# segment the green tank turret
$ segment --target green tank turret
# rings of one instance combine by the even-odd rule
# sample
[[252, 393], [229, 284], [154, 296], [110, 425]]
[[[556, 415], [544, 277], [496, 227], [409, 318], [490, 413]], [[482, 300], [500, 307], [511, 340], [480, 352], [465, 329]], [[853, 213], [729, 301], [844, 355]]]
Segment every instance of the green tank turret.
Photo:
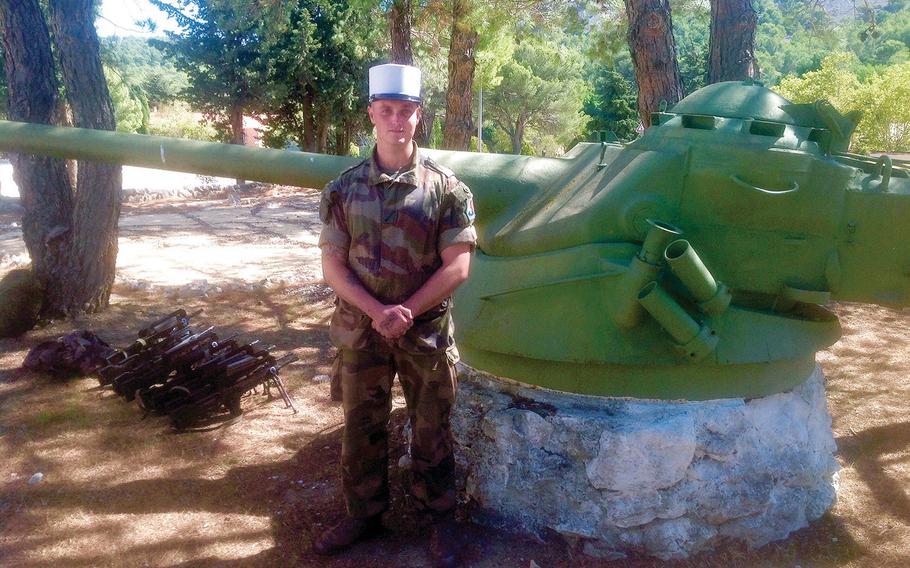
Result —
[[[456, 294], [456, 319], [463, 359], [480, 370], [529, 384], [583, 394], [688, 400], [762, 396], [792, 388], [812, 372], [816, 353], [840, 337], [838, 319], [823, 306], [831, 300], [903, 305], [910, 303], [910, 184], [907, 163], [846, 153], [857, 116], [842, 116], [828, 104], [794, 105], [756, 82], [728, 82], [707, 86], [653, 117], [653, 126], [631, 144], [581, 144], [559, 159], [431, 150], [433, 158], [454, 170], [475, 194], [479, 240], [470, 280]], [[356, 160], [348, 158], [8, 122], [0, 124], [0, 149], [319, 187]]]

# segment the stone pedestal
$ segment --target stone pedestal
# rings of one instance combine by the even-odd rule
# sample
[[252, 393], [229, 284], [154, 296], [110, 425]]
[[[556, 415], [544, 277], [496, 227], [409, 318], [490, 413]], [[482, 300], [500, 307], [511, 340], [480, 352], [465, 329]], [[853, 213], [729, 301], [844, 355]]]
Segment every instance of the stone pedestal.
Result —
[[461, 365], [458, 401], [453, 417], [459, 466], [464, 474], [465, 492], [476, 521], [514, 531], [542, 534], [554, 532], [583, 543], [584, 550], [593, 556], [614, 557], [630, 550], [664, 559], [680, 559], [712, 546], [722, 538], [742, 540], [753, 548], [784, 537], [822, 515], [835, 502], [838, 469], [822, 374], [818, 366], [803, 384], [791, 391], [751, 400], [729, 399], [695, 402], [656, 401], [582, 396], [528, 388]]

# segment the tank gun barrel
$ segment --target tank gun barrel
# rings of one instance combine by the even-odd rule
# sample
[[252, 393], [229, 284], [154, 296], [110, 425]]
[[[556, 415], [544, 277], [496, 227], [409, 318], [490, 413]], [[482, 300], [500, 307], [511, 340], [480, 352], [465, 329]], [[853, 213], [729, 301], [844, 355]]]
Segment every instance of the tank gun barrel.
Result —
[[215, 176], [240, 178], [272, 183], [310, 187], [321, 187], [346, 168], [357, 162], [356, 158], [259, 148], [156, 136], [148, 136], [79, 128], [64, 128], [45, 125], [0, 120], [0, 151], [46, 155], [59, 158], [91, 160]]
[[[320, 188], [361, 158], [245, 146], [185, 139], [0, 120], [0, 151], [42, 155], [64, 159], [88, 160], [221, 177], [230, 177], [270, 183]], [[481, 199], [477, 200], [478, 216], [481, 223], [507, 207], [521, 202], [551, 183], [554, 175], [569, 171], [572, 164], [580, 160], [578, 153], [559, 158], [547, 158], [437, 150], [423, 150], [439, 163], [452, 169]]]

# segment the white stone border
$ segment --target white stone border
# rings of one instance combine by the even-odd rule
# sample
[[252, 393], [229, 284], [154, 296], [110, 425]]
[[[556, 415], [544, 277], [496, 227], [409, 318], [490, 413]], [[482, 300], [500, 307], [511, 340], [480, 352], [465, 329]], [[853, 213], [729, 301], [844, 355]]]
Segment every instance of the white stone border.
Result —
[[464, 495], [476, 520], [510, 530], [542, 534], [552, 531], [583, 543], [586, 553], [611, 558], [630, 550], [664, 559], [679, 559], [711, 547], [723, 538], [741, 540], [753, 548], [784, 537], [824, 514], [835, 502], [838, 468], [822, 373], [818, 366], [805, 382], [791, 391], [750, 400], [728, 399], [696, 402], [647, 400], [582, 396], [521, 386], [461, 365], [458, 401], [452, 417], [459, 467], [464, 476]]

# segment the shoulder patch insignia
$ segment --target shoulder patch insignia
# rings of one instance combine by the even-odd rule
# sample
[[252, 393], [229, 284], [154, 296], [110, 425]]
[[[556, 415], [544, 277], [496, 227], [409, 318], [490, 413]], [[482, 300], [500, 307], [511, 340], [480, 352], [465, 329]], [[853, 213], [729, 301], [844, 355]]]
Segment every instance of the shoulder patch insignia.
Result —
[[464, 214], [469, 224], [473, 222], [476, 216], [474, 206], [472, 193], [468, 187], [460, 182], [452, 189], [452, 193], [458, 203], [462, 204]]
[[473, 223], [476, 217], [476, 213], [474, 208], [473, 199], [468, 199], [465, 209], [465, 213], [467, 218], [470, 223]]

